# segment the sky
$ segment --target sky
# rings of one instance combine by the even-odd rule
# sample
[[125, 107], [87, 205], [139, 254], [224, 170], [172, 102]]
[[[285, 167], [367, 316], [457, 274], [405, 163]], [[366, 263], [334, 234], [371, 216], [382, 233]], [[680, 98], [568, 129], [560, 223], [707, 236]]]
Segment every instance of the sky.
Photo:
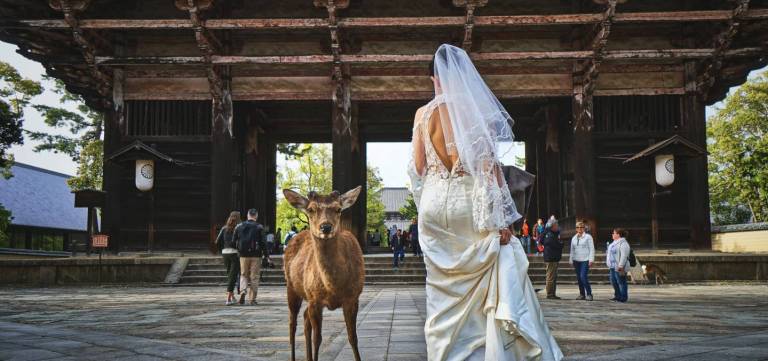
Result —
[[[367, 143], [367, 160], [368, 164], [379, 169], [385, 187], [403, 187], [408, 184], [407, 167], [410, 157], [410, 143]], [[13, 146], [9, 152], [14, 155], [16, 161], [71, 175], [75, 174], [77, 165], [68, 156], [51, 152], [34, 152], [35, 142], [25, 138], [24, 144]], [[44, 68], [38, 63], [25, 58], [16, 53], [16, 45], [0, 42], [0, 59], [14, 66], [23, 77], [41, 82], [44, 74]], [[24, 129], [46, 131], [56, 134], [66, 134], [65, 131], [50, 130], [44, 123], [40, 113], [30, 108], [25, 110]], [[524, 157], [524, 145], [519, 143], [509, 146], [509, 150], [501, 160], [504, 164], [513, 165], [515, 156]], [[56, 94], [47, 91], [34, 99], [32, 103], [60, 106]], [[715, 110], [721, 103], [706, 108], [707, 117], [713, 114]], [[751, 73], [750, 78], [755, 77], [758, 73], [766, 71], [767, 67]], [[53, 87], [50, 82], [43, 81], [43, 85], [47, 88]], [[289, 163], [278, 162], [285, 166]]]

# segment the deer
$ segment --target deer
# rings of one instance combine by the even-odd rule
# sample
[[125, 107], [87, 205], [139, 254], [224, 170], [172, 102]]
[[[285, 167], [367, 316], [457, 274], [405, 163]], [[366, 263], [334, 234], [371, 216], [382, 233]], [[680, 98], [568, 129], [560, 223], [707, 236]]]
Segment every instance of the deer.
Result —
[[295, 208], [308, 216], [309, 227], [292, 238], [284, 254], [284, 270], [287, 288], [287, 300], [290, 314], [289, 325], [289, 336], [291, 348], [291, 360], [295, 361], [295, 337], [298, 314], [305, 299], [309, 303], [303, 315], [307, 361], [318, 360], [322, 334], [323, 308], [334, 310], [342, 306], [348, 339], [356, 361], [360, 361], [356, 325], [360, 295], [363, 289], [365, 275], [362, 251], [355, 236], [341, 227], [341, 212], [354, 204], [363, 188], [359, 186], [341, 195], [337, 190], [328, 195], [320, 195], [312, 191], [305, 197], [289, 188], [282, 191], [287, 201]]

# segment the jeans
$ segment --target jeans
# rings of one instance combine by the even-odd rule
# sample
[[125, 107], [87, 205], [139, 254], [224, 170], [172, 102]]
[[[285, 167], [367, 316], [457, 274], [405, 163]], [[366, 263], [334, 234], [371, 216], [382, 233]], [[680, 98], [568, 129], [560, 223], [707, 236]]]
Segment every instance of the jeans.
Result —
[[627, 277], [626, 273], [622, 275], [618, 271], [614, 269], [610, 269], [610, 280], [612, 285], [614, 289], [614, 297], [617, 301], [622, 302], [628, 302], [628, 292]]
[[525, 253], [528, 254], [530, 253], [530, 240], [531, 240], [530, 236], [523, 236], [519, 239], [521, 240], [521, 244], [523, 248]]
[[589, 261], [574, 261], [573, 264], [577, 277], [579, 289], [580, 296], [592, 295], [591, 285], [590, 285], [588, 277], [589, 269]]
[[404, 250], [401, 246], [400, 248], [397, 248], [394, 250], [394, 254], [393, 267], [399, 267], [399, 261], [403, 259], [405, 254]]

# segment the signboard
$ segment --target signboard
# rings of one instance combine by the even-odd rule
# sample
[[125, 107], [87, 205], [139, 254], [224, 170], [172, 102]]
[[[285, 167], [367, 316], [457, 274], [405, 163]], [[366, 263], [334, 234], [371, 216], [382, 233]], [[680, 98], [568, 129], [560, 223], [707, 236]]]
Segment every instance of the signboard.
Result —
[[108, 246], [108, 241], [109, 237], [108, 235], [100, 234], [96, 234], [92, 236], [92, 247], [95, 248], [107, 248]]

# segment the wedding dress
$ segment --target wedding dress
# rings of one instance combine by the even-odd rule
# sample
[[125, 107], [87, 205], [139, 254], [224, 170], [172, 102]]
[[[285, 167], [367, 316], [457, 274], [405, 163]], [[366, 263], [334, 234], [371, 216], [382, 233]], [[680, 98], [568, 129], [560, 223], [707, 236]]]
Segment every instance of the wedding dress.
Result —
[[[513, 236], [508, 245], [500, 246], [498, 230], [509, 216], [500, 215], [504, 198], [510, 194], [496, 184], [497, 178], [477, 172], [471, 173], [461, 156], [450, 170], [440, 158], [430, 138], [429, 129], [430, 119], [445, 117], [447, 113], [437, 110], [451, 99], [438, 96], [418, 111], [413, 131], [413, 146], [417, 157], [425, 158], [425, 166], [420, 171], [412, 161], [409, 168], [412, 189], [418, 209], [419, 240], [424, 256], [427, 273], [426, 285], [427, 317], [424, 329], [429, 360], [440, 361], [485, 360], [490, 361], [521, 360], [560, 360], [563, 356], [549, 330], [527, 272], [528, 260], [519, 241]], [[455, 141], [454, 135], [444, 134], [447, 143]], [[511, 217], [520, 218], [513, 208]], [[441, 117], [433, 117], [434, 112], [438, 112]]]

